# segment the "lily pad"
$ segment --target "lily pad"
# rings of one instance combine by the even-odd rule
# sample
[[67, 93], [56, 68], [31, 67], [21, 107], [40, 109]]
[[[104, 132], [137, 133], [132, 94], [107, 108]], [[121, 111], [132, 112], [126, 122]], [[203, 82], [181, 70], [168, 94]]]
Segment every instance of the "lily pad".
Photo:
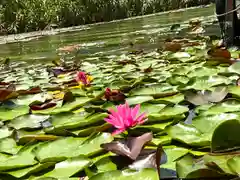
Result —
[[32, 114], [28, 115], [24, 115], [16, 118], [12, 120], [9, 124], [9, 126], [14, 127], [16, 129], [20, 129], [25, 128], [30, 129], [41, 128], [42, 126], [42, 122], [46, 121], [50, 116], [48, 115], [37, 115]]
[[5, 139], [1, 139], [0, 142], [0, 152], [15, 155], [13, 154], [17, 154], [17, 152], [23, 147], [21, 146], [17, 146], [17, 145], [14, 139], [10, 138], [3, 138]]
[[108, 179], [115, 180], [125, 180], [126, 178], [130, 180], [133, 180], [137, 178], [139, 180], [158, 180], [159, 178], [157, 173], [155, 169], [143, 169], [145, 170], [137, 171], [129, 170], [121, 171], [115, 170], [117, 171], [111, 171], [103, 173], [100, 173], [90, 178], [89, 180], [104, 180]]
[[8, 158], [2, 161], [0, 161], [0, 171], [13, 170], [13, 169], [24, 168], [29, 166], [36, 165], [38, 163], [35, 159], [35, 157], [33, 153], [32, 154], [32, 149], [36, 147], [36, 145], [34, 146], [25, 147], [15, 155]]
[[177, 118], [175, 119], [180, 119], [184, 118], [184, 113], [188, 112], [189, 109], [187, 107], [179, 105], [175, 105], [174, 107], [166, 107], [160, 111], [161, 112], [149, 114], [147, 123], [150, 123], [159, 121], [172, 119]]
[[205, 165], [203, 160], [196, 161], [193, 156], [189, 155], [186, 155], [176, 163], [176, 168], [178, 173], [178, 177], [181, 178], [193, 179], [198, 178], [219, 178], [223, 176], [224, 178], [224, 174], [222, 174], [213, 169], [210, 168]]
[[210, 144], [210, 138], [208, 134], [204, 134], [202, 133], [197, 129], [194, 126], [181, 123], [178, 123], [177, 125], [169, 127], [166, 131], [171, 138], [179, 141], [190, 145], [193, 146], [199, 146], [203, 147], [211, 145]]
[[90, 165], [91, 161], [91, 160], [84, 157], [78, 157], [74, 158], [70, 158], [64, 161], [60, 162], [56, 164], [54, 170], [47, 173], [42, 176], [46, 177], [63, 178], [69, 178], [76, 173], [82, 170], [86, 167]]
[[[69, 113], [65, 113], [59, 114], [52, 116], [50, 121], [52, 125], [54, 128], [71, 129], [78, 128], [94, 124], [95, 123], [104, 122], [103, 120], [109, 115], [106, 113], [98, 113], [92, 114], [84, 112], [83, 111], [83, 115], [79, 114]], [[50, 129], [51, 131], [51, 128]]]
[[11, 120], [19, 116], [24, 115], [29, 113], [29, 107], [27, 106], [15, 106], [17, 107], [10, 108], [4, 107], [0, 107], [0, 120], [4, 121], [9, 120]]
[[233, 172], [237, 175], [239, 176], [240, 174], [240, 156], [238, 156], [240, 155], [236, 156], [228, 160], [227, 163], [232, 172]]
[[25, 177], [30, 175], [33, 174], [34, 174], [47, 169], [50, 168], [52, 167], [50, 166], [54, 166], [55, 163], [53, 162], [46, 162], [48, 163], [39, 164], [29, 167], [21, 169], [8, 172], [6, 173], [16, 178], [21, 178], [25, 176]]
[[[84, 140], [84, 138], [72, 138], [74, 137], [63, 138], [52, 142], [48, 142], [39, 146], [35, 149], [35, 154], [37, 158], [40, 162], [50, 162], [48, 161], [58, 162], [66, 159], [69, 158], [78, 156], [83, 155], [89, 156], [94, 154], [97, 153], [103, 149], [99, 146], [103, 143], [112, 142], [113, 138], [110, 134], [106, 133], [102, 133], [88, 140]], [[63, 148], [58, 148], [61, 147]]]
[[240, 126], [240, 120], [229, 120], [220, 124], [215, 130], [212, 136], [211, 145], [211, 150], [214, 152], [223, 152], [240, 148], [240, 139], [238, 138], [238, 134]]
[[135, 96], [127, 98], [126, 101], [129, 105], [134, 105], [139, 104], [150, 101], [154, 99], [152, 96], [146, 96], [148, 95], [144, 96]]
[[162, 84], [158, 85], [155, 85], [147, 87], [140, 88], [136, 89], [133, 89], [130, 94], [132, 95], [130, 96], [140, 96], [149, 95], [154, 97], [155, 98], [165, 97], [168, 96], [172, 95], [177, 94], [178, 91], [177, 90], [175, 86], [172, 86], [168, 84]]

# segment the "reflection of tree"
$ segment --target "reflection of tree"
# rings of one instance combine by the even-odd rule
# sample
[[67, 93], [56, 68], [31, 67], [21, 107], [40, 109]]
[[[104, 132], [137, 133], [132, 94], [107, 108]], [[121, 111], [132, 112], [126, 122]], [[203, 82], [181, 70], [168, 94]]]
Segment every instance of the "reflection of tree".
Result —
[[107, 21], [148, 14], [170, 10], [210, 3], [210, 0], [117, 0], [53, 0], [26, 0], [22, 1], [16, 0], [0, 0], [0, 32], [12, 33], [27, 32], [46, 29], [50, 29], [60, 27], [67, 27], [85, 24]]

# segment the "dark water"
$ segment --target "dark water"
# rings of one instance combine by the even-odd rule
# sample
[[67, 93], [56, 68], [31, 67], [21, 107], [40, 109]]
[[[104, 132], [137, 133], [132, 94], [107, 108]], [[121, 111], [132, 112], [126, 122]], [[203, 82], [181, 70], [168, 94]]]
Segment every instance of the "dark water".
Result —
[[[91, 25], [88, 29], [43, 37], [36, 40], [25, 42], [13, 43], [4, 45], [0, 45], [0, 58], [2, 59], [8, 57], [15, 60], [24, 60], [32, 63], [37, 62], [50, 60], [58, 58], [55, 50], [66, 45], [76, 44], [80, 44], [82, 48], [78, 52], [79, 56], [88, 57], [97, 56], [100, 54], [104, 54], [113, 55], [124, 52], [128, 48], [127, 44], [131, 41], [136, 42], [142, 46], [150, 47], [154, 44], [156, 45], [161, 39], [172, 35], [166, 33], [171, 25], [177, 23], [181, 24], [181, 27], [187, 26], [188, 19], [200, 17], [204, 20], [206, 19], [214, 14], [214, 10], [213, 5], [209, 7], [204, 7], [196, 9], [191, 9], [187, 11], [152, 15], [153, 16], [144, 16], [140, 18], [102, 24]], [[216, 26], [208, 30], [212, 33], [218, 33]]]

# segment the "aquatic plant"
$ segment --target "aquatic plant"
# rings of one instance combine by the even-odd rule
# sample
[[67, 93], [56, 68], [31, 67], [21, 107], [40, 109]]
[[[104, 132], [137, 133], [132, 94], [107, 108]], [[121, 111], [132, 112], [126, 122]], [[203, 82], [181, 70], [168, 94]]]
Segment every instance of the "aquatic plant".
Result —
[[122, 104], [116, 107], [116, 112], [114, 109], [110, 109], [109, 111], [111, 114], [106, 118], [104, 120], [111, 124], [116, 128], [118, 129], [113, 132], [113, 135], [122, 133], [123, 132], [126, 130], [139, 124], [143, 124], [147, 119], [146, 113], [143, 113], [139, 115], [140, 106], [139, 104], [137, 105], [133, 108], [129, 107], [128, 103], [127, 102], [124, 104]]
[[77, 72], [75, 80], [81, 85], [88, 86], [89, 86], [92, 80], [93, 80], [92, 76], [91, 76], [84, 72], [80, 71], [81, 72]]
[[135, 16], [142, 15], [180, 8], [193, 6], [210, 3], [210, 0], [166, 0], [162, 1], [156, 0], [123, 0], [119, 1], [109, 0], [84, 1], [72, 0], [26, 0], [24, 1], [12, 0], [0, 2], [0, 34], [7, 34], [33, 31], [40, 30], [47, 30], [58, 27], [59, 28], [79, 25], [125, 18]]
[[106, 99], [106, 100], [110, 101], [114, 101], [119, 102], [124, 101], [124, 100], [126, 97], [121, 91], [117, 90], [111, 90], [110, 88], [106, 88], [104, 95]]

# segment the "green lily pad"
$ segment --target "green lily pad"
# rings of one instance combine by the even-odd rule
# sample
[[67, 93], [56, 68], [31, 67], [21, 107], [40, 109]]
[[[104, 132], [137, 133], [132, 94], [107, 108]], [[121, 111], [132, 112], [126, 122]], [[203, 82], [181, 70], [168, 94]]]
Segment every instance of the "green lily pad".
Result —
[[183, 101], [184, 101], [184, 95], [180, 93], [179, 93], [175, 95], [162, 98], [155, 99], [150, 102], [152, 103], [157, 104], [164, 103], [162, 104], [167, 104], [172, 103], [177, 104]]
[[181, 123], [178, 123], [178, 124], [167, 128], [166, 130], [168, 134], [171, 138], [179, 141], [190, 145], [193, 146], [202, 146], [202, 147], [211, 145], [210, 144], [210, 138], [208, 134], [204, 134], [202, 133], [197, 129], [194, 126]]
[[197, 117], [193, 119], [192, 124], [199, 130], [203, 133], [208, 133], [209, 135], [213, 134], [214, 131], [216, 127], [220, 124], [225, 121], [231, 120], [238, 119], [240, 118], [240, 114], [232, 113], [220, 113], [215, 115], [201, 116], [197, 116]]
[[56, 106], [55, 107], [44, 110], [32, 111], [34, 114], [44, 114], [48, 115], [51, 114], [56, 114], [65, 112], [69, 112], [75, 109], [77, 109], [81, 107], [88, 102], [92, 100], [91, 98], [85, 97], [76, 97], [75, 101], [68, 103], [64, 104], [62, 107]]
[[132, 171], [128, 170], [122, 171], [115, 170], [117, 171], [111, 171], [103, 173], [100, 173], [90, 178], [89, 180], [104, 180], [108, 179], [115, 180], [126, 180], [126, 177], [129, 180], [135, 180], [133, 179], [144, 180], [158, 180], [159, 178], [157, 173], [156, 170], [152, 169], [143, 169], [145, 170], [137, 171]]
[[52, 116], [50, 121], [54, 128], [71, 129], [78, 128], [94, 124], [95, 123], [104, 122], [103, 120], [109, 115], [106, 113], [97, 113], [93, 114], [87, 113], [82, 112], [83, 115], [79, 114], [69, 113], [63, 113]]
[[22, 169], [11, 171], [6, 173], [16, 178], [21, 178], [25, 176], [30, 176], [28, 175], [34, 174], [47, 169], [51, 167], [52, 165], [53, 167], [55, 163], [53, 162], [46, 162], [48, 163], [39, 164], [29, 167]]
[[13, 131], [14, 130], [10, 130], [8, 127], [4, 126], [0, 128], [0, 139], [8, 137], [12, 135]]
[[117, 168], [116, 164], [113, 163], [109, 157], [104, 157], [102, 158], [95, 163], [95, 165], [98, 171], [98, 173], [100, 173], [104, 172], [117, 170]]
[[16, 118], [12, 120], [9, 124], [9, 126], [16, 128], [14, 129], [30, 128], [32, 129], [37, 128], [41, 128], [42, 126], [42, 124], [41, 123], [47, 120], [50, 116], [48, 115], [39, 115], [31, 114], [29, 115], [24, 115]]
[[158, 136], [152, 139], [151, 143], [148, 145], [158, 146], [159, 144], [164, 145], [170, 144], [172, 139], [171, 137], [167, 135], [162, 135], [164, 136]]
[[203, 160], [197, 161], [190, 155], [186, 155], [178, 161], [177, 160], [176, 167], [176, 168], [178, 175], [179, 178], [189, 179], [202, 178], [219, 178], [225, 175], [210, 168], [205, 165]]
[[134, 89], [130, 92], [131, 96], [144, 96], [149, 95], [154, 97], [155, 98], [165, 97], [168, 96], [172, 95], [177, 94], [178, 91], [177, 90], [175, 86], [172, 86], [168, 84], [162, 84], [158, 85], [155, 85], [147, 87], [145, 87]]
[[156, 113], [160, 111], [165, 107], [167, 106], [163, 104], [157, 104], [143, 103], [142, 105], [141, 103], [141, 107], [140, 111], [142, 112], [146, 112], [147, 114]]
[[165, 168], [169, 169], [176, 170], [176, 160], [185, 155], [190, 151], [187, 149], [175, 146], [163, 146], [163, 149], [167, 156], [167, 161], [166, 163], [161, 165], [161, 168]]
[[35, 146], [37, 145], [33, 146], [24, 147], [24, 149], [22, 149], [15, 155], [11, 156], [5, 160], [1, 161], [0, 162], [0, 171], [12, 170], [13, 169], [24, 168], [29, 166], [36, 165], [38, 163], [35, 159], [35, 157], [33, 153], [32, 152], [33, 148], [37, 147]]
[[14, 139], [10, 138], [3, 138], [5, 139], [1, 139], [0, 142], [0, 152], [10, 154], [17, 154], [17, 152], [23, 147], [21, 146], [17, 146], [17, 145]]
[[[113, 138], [110, 134], [106, 133], [103, 133], [85, 142], [83, 138], [72, 138], [74, 137], [63, 138], [52, 142], [48, 142], [39, 146], [35, 149], [35, 154], [37, 158], [40, 162], [46, 162], [53, 161], [57, 162], [63, 160], [67, 158], [83, 155], [89, 156], [94, 154], [97, 153], [103, 149], [99, 146], [103, 143], [107, 143], [110, 142], [114, 139]], [[58, 148], [61, 147], [63, 148]]]
[[240, 62], [237, 62], [235, 63], [228, 68], [228, 72], [239, 74], [240, 74]]
[[184, 114], [184, 113], [188, 112], [189, 109], [187, 107], [179, 105], [175, 105], [174, 107], [166, 107], [159, 112], [160, 113], [155, 113], [149, 114], [148, 119], [149, 124], [151, 122], [152, 122], [164, 120], [167, 120], [175, 118], [179, 119], [179, 118], [181, 119], [185, 117]]
[[174, 85], [187, 84], [189, 82], [189, 78], [187, 76], [173, 75], [173, 76], [167, 79], [167, 82], [172, 85]]
[[233, 173], [232, 172], [228, 166], [227, 161], [228, 163], [228, 160], [233, 156], [231, 155], [211, 155], [207, 154], [205, 155], [204, 155], [203, 159], [205, 164], [211, 168], [216, 168], [216, 169], [220, 168], [224, 173], [231, 174], [235, 174]]
[[70, 158], [64, 161], [60, 162], [56, 164], [54, 170], [47, 173], [42, 176], [46, 177], [63, 178], [68, 178], [75, 174], [76, 173], [82, 170], [86, 167], [90, 165], [91, 161], [90, 159], [83, 157], [77, 157], [75, 158]]
[[17, 106], [13, 108], [0, 107], [0, 120], [4, 121], [9, 120], [11, 120], [19, 116], [24, 115], [29, 113], [29, 107], [27, 106]]
[[129, 105], [134, 105], [139, 104], [150, 101], [154, 99], [152, 96], [146, 96], [148, 95], [144, 96], [135, 96], [127, 98], [126, 101]]
[[195, 68], [194, 71], [193, 71], [186, 75], [189, 77], [195, 77], [208, 76], [217, 75], [220, 70], [216, 68], [212, 67], [211, 68], [205, 67], [197, 67], [199, 68]]
[[200, 114], [203, 115], [213, 115], [223, 113], [229, 112], [227, 113], [234, 112], [238, 112], [240, 108], [240, 101], [239, 101], [235, 99], [229, 99], [225, 101], [212, 106], [206, 111]]
[[231, 150], [238, 149], [240, 148], [240, 140], [238, 137], [240, 125], [240, 120], [227, 120], [229, 121], [222, 122], [215, 130], [212, 136], [211, 144], [211, 148], [213, 152], [222, 152]]
[[227, 163], [232, 172], [233, 172], [237, 175], [239, 176], [240, 174], [240, 156], [238, 156], [240, 155], [236, 156], [228, 160]]
[[181, 90], [187, 90], [191, 89], [200, 90], [211, 90], [211, 87], [219, 85], [227, 85], [231, 83], [231, 80], [228, 78], [224, 76], [221, 76], [218, 75], [214, 76], [210, 76], [196, 77], [192, 78], [189, 82], [185, 87], [181, 88]]

